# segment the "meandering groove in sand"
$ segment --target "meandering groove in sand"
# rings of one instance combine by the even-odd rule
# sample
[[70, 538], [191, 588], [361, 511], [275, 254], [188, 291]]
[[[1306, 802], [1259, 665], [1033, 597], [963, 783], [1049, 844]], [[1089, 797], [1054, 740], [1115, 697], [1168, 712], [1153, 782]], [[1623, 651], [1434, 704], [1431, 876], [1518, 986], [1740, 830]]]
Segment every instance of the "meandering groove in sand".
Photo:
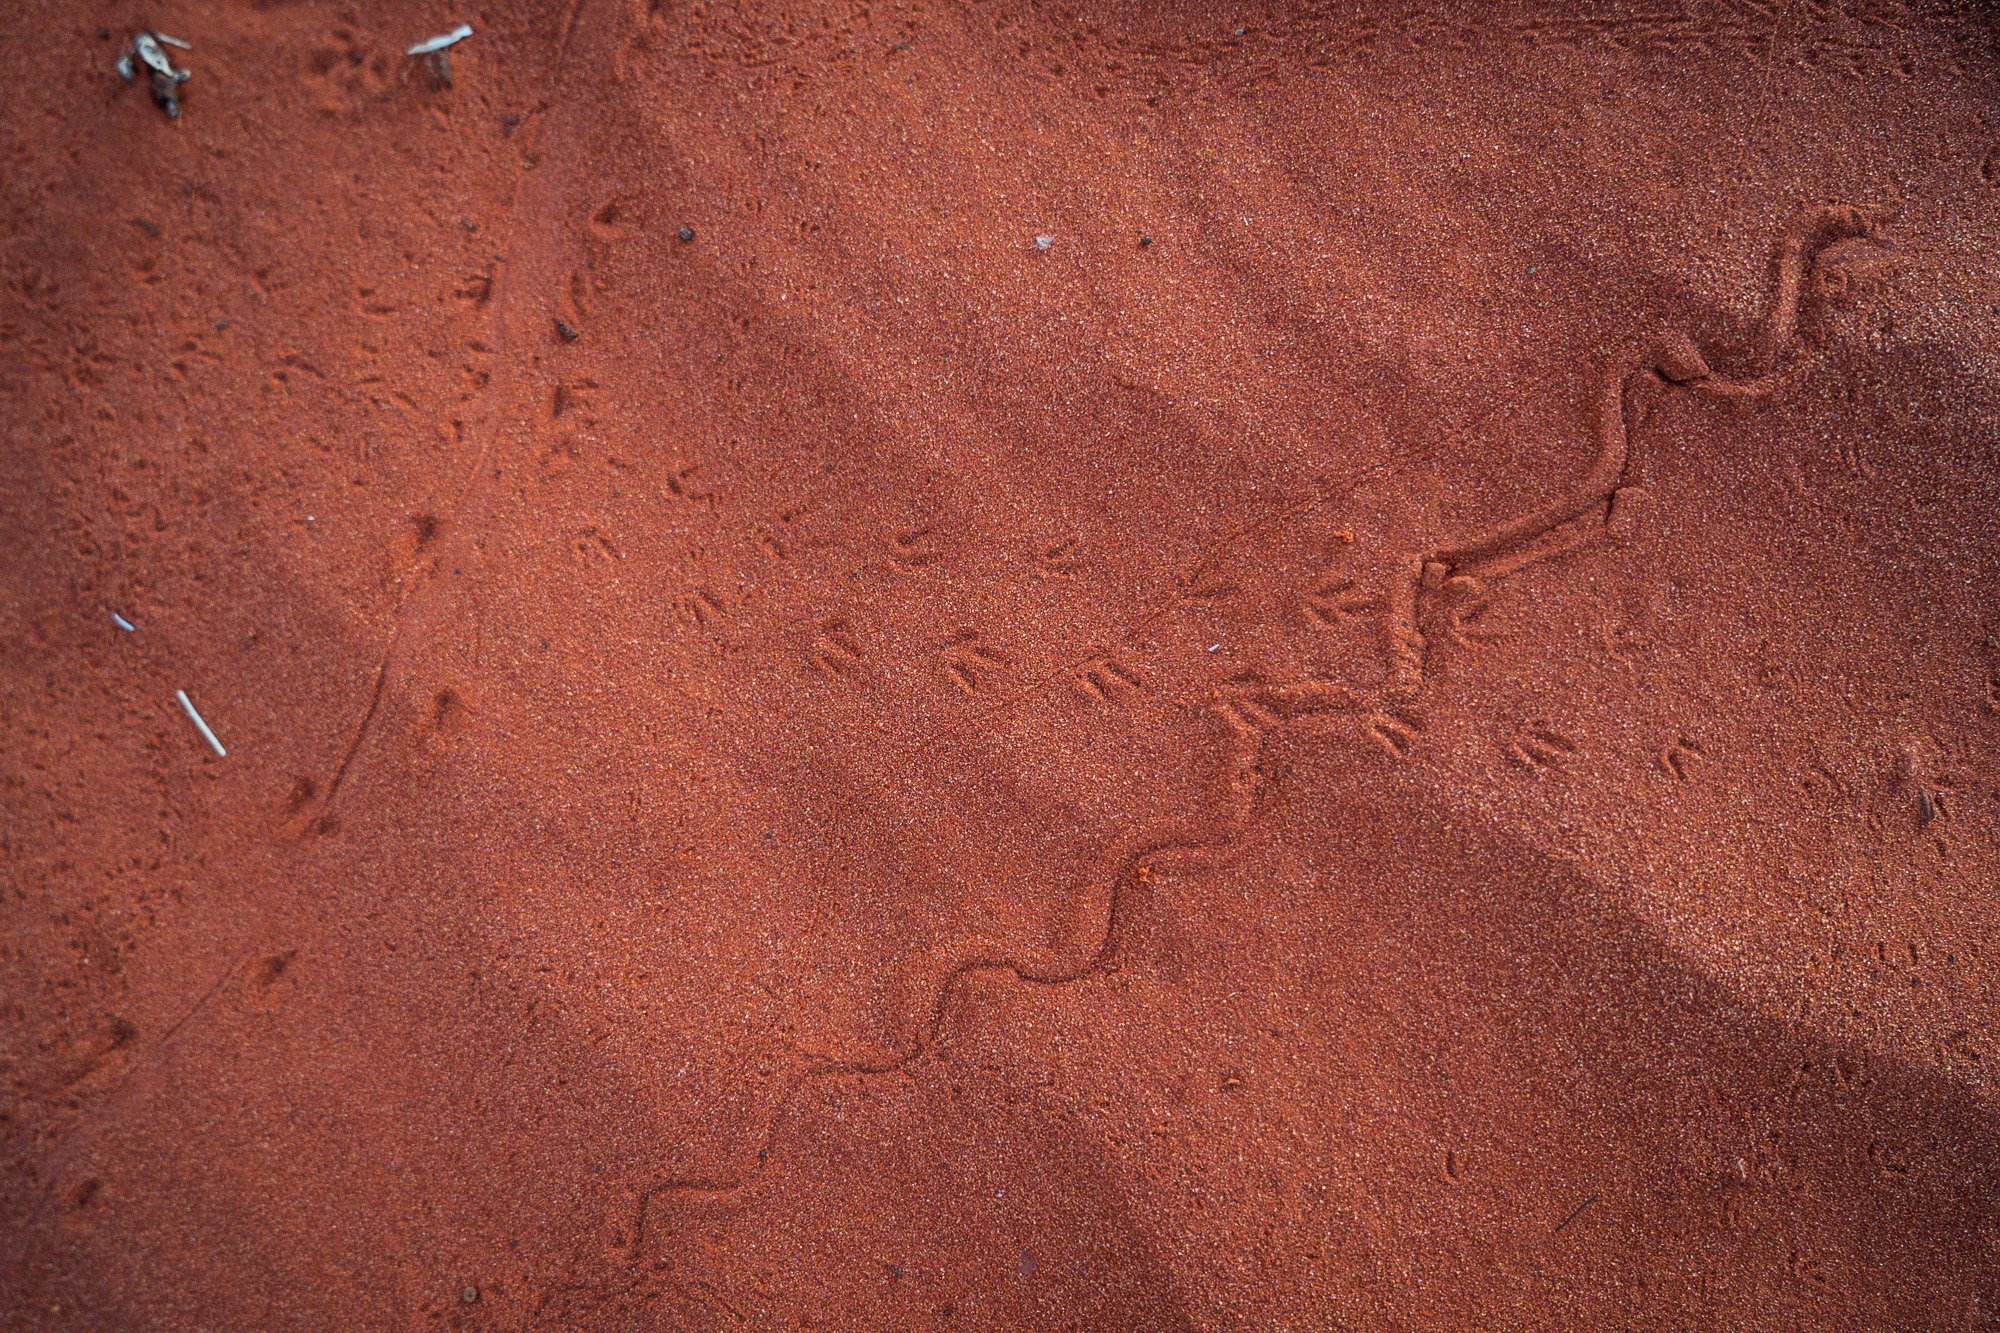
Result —
[[1256, 817], [1263, 747], [1288, 721], [1318, 713], [1364, 714], [1363, 730], [1398, 759], [1409, 753], [1423, 724], [1421, 706], [1429, 641], [1422, 624], [1436, 612], [1451, 627], [1466, 601], [1485, 597], [1485, 583], [1577, 549], [1601, 537], [1625, 509], [1643, 505], [1645, 493], [1637, 484], [1632, 429], [1646, 399], [1676, 388], [1723, 400], [1765, 400], [1796, 375], [1800, 366], [1783, 364], [1793, 354], [1805, 286], [1822, 252], [1836, 241], [1873, 235], [1873, 219], [1855, 207], [1831, 206], [1810, 211], [1781, 239], [1776, 256], [1772, 296], [1759, 330], [1754, 378], [1736, 381], [1714, 374], [1687, 338], [1671, 340], [1640, 359], [1607, 368], [1598, 386], [1593, 420], [1594, 456], [1582, 479], [1547, 504], [1479, 532], [1413, 552], [1397, 564], [1402, 572], [1382, 598], [1381, 640], [1385, 683], [1377, 695], [1321, 679], [1229, 683], [1213, 688], [1208, 711], [1228, 741], [1213, 782], [1223, 808], [1211, 838], [1161, 840], [1131, 852], [1095, 894], [1087, 916], [1102, 923], [1094, 951], [1071, 968], [1037, 970], [997, 952], [977, 952], [946, 971], [908, 1041], [879, 1060], [843, 1060], [809, 1056], [782, 1083], [751, 1163], [735, 1171], [662, 1178], [628, 1195], [614, 1250], [635, 1258], [642, 1247], [649, 1201], [676, 1194], [731, 1194], [751, 1184], [764, 1172], [800, 1088], [816, 1079], [883, 1074], [909, 1066], [937, 1047], [953, 993], [976, 974], [1000, 973], [1039, 986], [1068, 985], [1115, 968], [1133, 893], [1166, 855], [1215, 855], [1240, 842]]

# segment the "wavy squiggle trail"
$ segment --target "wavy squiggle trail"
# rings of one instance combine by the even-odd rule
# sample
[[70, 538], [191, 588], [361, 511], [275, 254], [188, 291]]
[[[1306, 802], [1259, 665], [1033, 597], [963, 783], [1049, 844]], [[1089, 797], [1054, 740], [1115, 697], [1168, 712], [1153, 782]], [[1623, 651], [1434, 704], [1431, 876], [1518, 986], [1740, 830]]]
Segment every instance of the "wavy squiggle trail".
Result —
[[1758, 333], [1755, 376], [1737, 381], [1715, 374], [1685, 334], [1661, 342], [1642, 362], [1609, 365], [1601, 376], [1594, 413], [1595, 456], [1584, 478], [1554, 501], [1471, 536], [1440, 544], [1416, 559], [1416, 590], [1393, 605], [1388, 637], [1416, 655], [1412, 670], [1420, 683], [1425, 649], [1424, 619], [1442, 620], [1447, 633], [1463, 642], [1463, 625], [1486, 599], [1485, 584], [1593, 542], [1648, 502], [1630, 437], [1636, 423], [1644, 420], [1661, 393], [1677, 388], [1717, 400], [1751, 403], [1767, 400], [1796, 377], [1804, 363], [1793, 364], [1803, 296], [1822, 251], [1840, 241], [1873, 235], [1875, 218], [1855, 206], [1831, 205], [1809, 211], [1781, 238], [1775, 258], [1772, 296]]
[[1397, 759], [1408, 755], [1423, 727], [1422, 697], [1430, 636], [1425, 625], [1459, 640], [1487, 597], [1487, 584], [1599, 540], [1647, 502], [1632, 436], [1663, 393], [1679, 390], [1718, 400], [1748, 402], [1767, 400], [1810, 363], [1797, 346], [1803, 301], [1820, 256], [1833, 243], [1873, 235], [1876, 221], [1857, 207], [1829, 206], [1810, 211], [1782, 237], [1776, 251], [1771, 299], [1759, 328], [1754, 376], [1738, 380], [1716, 374], [1685, 335], [1666, 340], [1642, 358], [1606, 367], [1598, 384], [1593, 419], [1594, 455], [1582, 478], [1550, 502], [1472, 535], [1438, 543], [1398, 561], [1402, 573], [1382, 597], [1383, 686], [1372, 692], [1318, 679], [1226, 683], [1214, 689], [1206, 712], [1226, 743], [1210, 785], [1218, 808], [1204, 837], [1163, 839], [1125, 850], [1078, 916], [1094, 924], [1095, 946], [1072, 966], [1036, 968], [992, 945], [970, 945], [969, 955], [946, 971], [906, 1040], [879, 1059], [842, 1060], [808, 1054], [780, 1085], [750, 1161], [739, 1169], [660, 1178], [629, 1192], [607, 1224], [607, 1257], [614, 1262], [635, 1262], [644, 1247], [648, 1212], [658, 1201], [678, 1196], [729, 1196], [752, 1186], [767, 1168], [802, 1088], [825, 1078], [882, 1075], [910, 1067], [939, 1046], [954, 994], [977, 976], [1000, 974], [1034, 986], [1070, 986], [1116, 968], [1134, 895], [1168, 858], [1213, 859], [1242, 842], [1259, 810], [1263, 749], [1292, 720], [1319, 714], [1358, 715], [1366, 734]]

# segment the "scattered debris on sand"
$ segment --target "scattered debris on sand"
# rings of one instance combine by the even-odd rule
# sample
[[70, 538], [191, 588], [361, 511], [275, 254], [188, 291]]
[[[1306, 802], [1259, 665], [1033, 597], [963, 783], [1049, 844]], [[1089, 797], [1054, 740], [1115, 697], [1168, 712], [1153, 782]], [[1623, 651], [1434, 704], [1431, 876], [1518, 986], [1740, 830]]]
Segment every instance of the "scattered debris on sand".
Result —
[[190, 76], [190, 71], [174, 69], [164, 47], [191, 50], [189, 43], [149, 30], [142, 30], [131, 39], [115, 67], [127, 83], [134, 81], [141, 66], [147, 71], [154, 101], [170, 118], [178, 119], [180, 112], [178, 90]]
[[409, 57], [423, 59], [438, 86], [449, 87], [452, 83], [449, 55], [450, 48], [473, 35], [473, 29], [470, 24], [461, 23], [449, 32], [432, 37], [411, 46], [406, 53]]

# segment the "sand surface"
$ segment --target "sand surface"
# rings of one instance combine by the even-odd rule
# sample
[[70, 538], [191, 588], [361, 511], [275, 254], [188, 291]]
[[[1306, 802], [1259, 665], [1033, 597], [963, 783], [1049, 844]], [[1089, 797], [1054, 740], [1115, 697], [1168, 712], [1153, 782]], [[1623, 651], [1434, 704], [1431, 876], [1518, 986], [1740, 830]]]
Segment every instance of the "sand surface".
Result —
[[[1352, 1329], [1993, 1330], [2000, 1320], [2000, 63], [1984, 6], [1839, 0], [1604, 5], [483, 2], [25, 0], [0, 20], [0, 1326], [10, 1330]], [[144, 25], [189, 42], [176, 119], [113, 65]], [[404, 49], [468, 21], [446, 77]]]

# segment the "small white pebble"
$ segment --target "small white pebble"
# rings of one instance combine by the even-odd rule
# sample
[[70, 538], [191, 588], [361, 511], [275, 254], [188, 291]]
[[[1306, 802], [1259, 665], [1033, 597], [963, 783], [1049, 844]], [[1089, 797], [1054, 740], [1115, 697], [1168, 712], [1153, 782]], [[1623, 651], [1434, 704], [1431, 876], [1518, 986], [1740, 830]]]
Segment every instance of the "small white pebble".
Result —
[[1035, 237], [1035, 243], [1038, 250], [1043, 251], [1047, 251], [1052, 246], [1054, 237], [1046, 235], [1039, 235]]
[[111, 617], [117, 627], [126, 632], [132, 632], [136, 631], [136, 626], [117, 613], [112, 611]]

